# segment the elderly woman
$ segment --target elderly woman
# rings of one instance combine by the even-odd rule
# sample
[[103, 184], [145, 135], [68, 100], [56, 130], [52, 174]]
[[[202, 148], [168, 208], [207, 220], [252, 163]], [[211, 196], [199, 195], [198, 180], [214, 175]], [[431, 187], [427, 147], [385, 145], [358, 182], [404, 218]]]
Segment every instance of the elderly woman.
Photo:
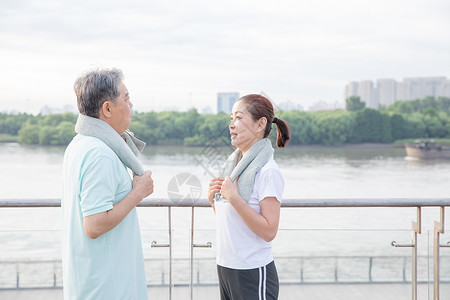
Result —
[[273, 157], [273, 149], [271, 143], [268, 139], [273, 123], [277, 126], [277, 147], [284, 148], [289, 140], [289, 128], [286, 122], [275, 117], [272, 104], [268, 99], [260, 95], [252, 94], [242, 97], [235, 103], [232, 110], [229, 128], [231, 136], [231, 143], [238, 148], [227, 160], [222, 177], [215, 178], [210, 181], [208, 193], [208, 198], [216, 214], [217, 222], [217, 264], [221, 299], [277, 299], [279, 288], [278, 276], [271, 252], [271, 242], [277, 234], [284, 181], [280, 171]]

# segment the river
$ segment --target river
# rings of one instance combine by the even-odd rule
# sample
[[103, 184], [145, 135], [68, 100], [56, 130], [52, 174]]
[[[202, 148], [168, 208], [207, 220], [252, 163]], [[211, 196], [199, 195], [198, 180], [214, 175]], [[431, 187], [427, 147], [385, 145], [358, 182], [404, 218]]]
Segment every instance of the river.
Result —
[[[385, 145], [354, 145], [338, 147], [289, 147], [275, 150], [275, 158], [284, 176], [286, 184], [284, 194], [284, 199], [316, 198], [449, 198], [450, 160], [425, 161], [406, 159], [404, 149]], [[281, 215], [279, 235], [274, 242], [274, 255], [278, 257], [302, 256], [383, 255], [410, 255], [410, 250], [390, 247], [390, 241], [410, 242], [411, 221], [416, 220], [416, 208], [284, 208]], [[0, 199], [35, 198], [59, 198], [61, 194], [61, 173], [64, 147], [25, 146], [14, 143], [2, 143], [0, 147]], [[13, 260], [25, 257], [36, 259], [47, 258], [60, 258], [59, 238], [60, 218], [59, 209], [0, 209], [0, 224], [1, 236], [0, 257]], [[208, 180], [218, 172], [214, 166], [232, 149], [226, 148], [193, 148], [148, 146], [141, 158], [145, 168], [152, 170], [156, 190], [151, 197], [168, 198], [174, 187], [170, 185], [176, 176], [183, 173], [192, 175], [199, 180], [201, 186], [195, 195], [206, 199]], [[138, 208], [144, 244], [156, 240], [161, 243], [167, 242], [167, 210], [163, 208]], [[175, 208], [173, 212], [175, 257], [184, 258], [190, 253], [188, 248], [191, 209]], [[202, 208], [195, 211], [196, 243], [212, 241], [214, 246], [214, 215], [211, 209]], [[420, 237], [419, 255], [429, 256], [433, 223], [439, 216], [439, 208], [424, 208], [422, 223], [423, 233]], [[154, 258], [167, 256], [167, 250], [146, 247], [145, 256]], [[214, 252], [209, 249], [197, 249], [197, 257], [214, 258]], [[41, 234], [39, 238], [29, 236], [33, 233]], [[210, 165], [205, 166], [205, 159]], [[447, 229], [450, 223], [446, 221]]]

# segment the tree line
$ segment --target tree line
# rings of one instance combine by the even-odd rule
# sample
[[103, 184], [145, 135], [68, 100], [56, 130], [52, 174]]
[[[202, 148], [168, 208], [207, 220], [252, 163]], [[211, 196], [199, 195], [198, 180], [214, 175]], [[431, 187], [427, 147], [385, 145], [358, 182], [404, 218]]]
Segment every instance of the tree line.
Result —
[[[450, 138], [450, 98], [440, 97], [436, 99], [432, 97], [410, 101], [398, 101], [388, 107], [382, 107], [377, 110], [365, 107], [365, 103], [360, 101], [359, 97], [352, 96], [346, 102], [346, 110], [308, 112], [302, 111], [277, 111], [274, 115], [287, 121], [291, 131], [291, 145], [335, 145], [365, 143], [390, 143], [397, 140], [421, 138]], [[229, 139], [228, 129], [229, 115], [224, 113], [212, 114], [200, 114], [194, 109], [187, 112], [155, 112], [135, 113], [129, 129], [138, 137], [151, 145], [170, 145], [201, 146], [211, 142], [223, 143]], [[20, 143], [29, 144], [54, 145], [67, 145], [75, 135], [74, 126], [77, 116], [70, 113], [41, 116], [35, 116], [27, 114], [14, 115], [0, 114], [0, 135], [16, 137]], [[276, 129], [274, 124], [271, 136], [275, 140]]]

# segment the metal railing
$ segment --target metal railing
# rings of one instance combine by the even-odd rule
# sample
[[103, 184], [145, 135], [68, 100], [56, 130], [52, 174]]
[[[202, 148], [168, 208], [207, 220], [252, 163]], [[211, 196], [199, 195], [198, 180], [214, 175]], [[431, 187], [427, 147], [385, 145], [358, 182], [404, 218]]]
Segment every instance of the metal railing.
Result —
[[[440, 207], [440, 213], [439, 220], [435, 221], [434, 226], [433, 276], [433, 300], [439, 300], [439, 295], [440, 271], [439, 260], [441, 247], [450, 247], [450, 243], [444, 244], [440, 244], [440, 235], [444, 233], [444, 227], [445, 207], [450, 206], [450, 198], [435, 198], [431, 199], [417, 198], [413, 199], [407, 198], [389, 198], [343, 199], [284, 199], [282, 206], [284, 208], [291, 208], [326, 207], [330, 208], [347, 207], [413, 207], [417, 208], [417, 216], [416, 220], [412, 222], [412, 238], [411, 243], [403, 244], [392, 241], [392, 246], [397, 247], [408, 247], [412, 249], [411, 258], [412, 267], [411, 272], [412, 299], [417, 300], [417, 254], [418, 244], [417, 235], [421, 234], [422, 228], [421, 220], [422, 216], [422, 207]], [[190, 247], [190, 296], [193, 300], [193, 256], [194, 248], [203, 247], [211, 247], [211, 243], [201, 244], [194, 243], [194, 212], [196, 207], [210, 207], [209, 202], [205, 199], [201, 199], [193, 201], [192, 199], [145, 199], [137, 206], [142, 207], [168, 207], [168, 212], [169, 240], [167, 244], [160, 244], [156, 241], [152, 242], [152, 247], [165, 247], [169, 248], [169, 299], [172, 299], [172, 233], [171, 207], [192, 207], [191, 222]], [[0, 201], [0, 208], [25, 207], [60, 207], [60, 199], [4, 199]]]
[[[290, 272], [284, 278], [280, 278], [280, 285], [305, 284], [372, 284], [411, 284], [411, 279], [408, 275], [411, 256], [391, 256], [274, 256], [278, 268], [280, 266], [294, 265], [295, 273]], [[63, 287], [62, 276], [62, 261], [57, 259], [49, 260], [34, 259], [30, 260], [24, 259], [22, 260], [0, 260], [0, 270], [9, 274], [8, 282], [3, 281], [0, 286], [0, 290], [23, 289], [59, 289]], [[148, 278], [147, 286], [168, 288], [173, 284], [165, 279], [168, 278], [165, 267], [170, 263], [168, 258], [144, 258], [144, 264], [155, 266], [162, 261], [164, 268], [152, 269], [153, 278]], [[212, 279], [202, 274], [207, 267], [211, 274], [211, 265], [215, 265], [215, 258], [195, 259], [195, 263], [203, 266], [194, 271], [195, 278], [192, 284], [199, 287], [204, 286], [218, 285], [217, 278]], [[349, 271], [340, 267], [353, 262], [358, 262], [361, 269], [358, 275], [350, 277], [345, 273]], [[317, 273], [311, 274], [309, 268], [305, 265], [305, 261], [316, 265], [329, 267], [326, 274], [320, 272], [321, 278], [317, 278]], [[379, 271], [375, 274], [374, 269], [387, 266], [394, 268], [400, 266], [397, 273], [388, 277], [381, 277]], [[188, 265], [193, 262], [188, 258], [175, 258], [174, 264]], [[422, 267], [428, 263], [428, 256], [418, 256], [418, 261], [422, 262]], [[188, 286], [183, 282], [178, 282], [173, 286]], [[39, 273], [30, 278], [30, 274], [39, 269]], [[427, 279], [421, 279], [417, 282], [427, 284]], [[445, 256], [445, 262], [450, 262], [450, 256]], [[440, 282], [449, 283], [448, 279]]]

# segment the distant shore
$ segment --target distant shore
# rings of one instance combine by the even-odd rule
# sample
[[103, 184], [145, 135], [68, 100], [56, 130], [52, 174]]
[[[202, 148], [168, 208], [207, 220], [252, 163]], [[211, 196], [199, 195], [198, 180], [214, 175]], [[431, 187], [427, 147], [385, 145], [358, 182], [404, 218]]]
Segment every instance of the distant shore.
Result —
[[[409, 139], [405, 140], [399, 140], [392, 143], [370, 143], [350, 144], [350, 143], [339, 145], [320, 145], [316, 144], [302, 145], [288, 145], [289, 148], [294, 147], [308, 147], [331, 148], [385, 148], [383, 149], [392, 148], [403, 148], [406, 143], [415, 143], [413, 142], [419, 139]], [[31, 146], [32, 144], [19, 143], [19, 138], [20, 137], [6, 134], [0, 134], [0, 143], [17, 143], [22, 145]], [[148, 147], [188, 148], [201, 148], [209, 146], [207, 145], [186, 146], [180, 145], [173, 145], [170, 144], [166, 145], [148, 145]], [[450, 139], [435, 138], [437, 139], [425, 139], [428, 140], [434, 140], [436, 143], [448, 146], [450, 146]], [[67, 145], [38, 145], [41, 146], [57, 146], [64, 147]], [[222, 147], [216, 145], [215, 147]], [[226, 147], [225, 144], [223, 147]]]

